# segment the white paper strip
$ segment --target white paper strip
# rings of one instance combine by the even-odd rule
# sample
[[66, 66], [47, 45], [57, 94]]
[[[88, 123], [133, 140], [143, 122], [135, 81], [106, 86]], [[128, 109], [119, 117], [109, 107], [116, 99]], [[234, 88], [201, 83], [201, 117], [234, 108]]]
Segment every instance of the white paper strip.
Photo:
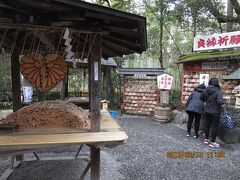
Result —
[[98, 81], [98, 62], [94, 62], [94, 80], [97, 81]]
[[66, 28], [63, 38], [63, 39], [67, 39], [69, 37], [70, 33], [69, 29], [67, 28]]

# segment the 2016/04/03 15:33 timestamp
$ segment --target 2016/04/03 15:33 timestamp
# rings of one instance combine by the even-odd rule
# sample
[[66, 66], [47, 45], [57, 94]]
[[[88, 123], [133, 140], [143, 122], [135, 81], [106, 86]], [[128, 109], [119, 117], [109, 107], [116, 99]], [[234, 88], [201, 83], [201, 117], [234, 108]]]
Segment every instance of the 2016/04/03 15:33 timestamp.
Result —
[[184, 152], [171, 151], [167, 152], [167, 158], [225, 158], [225, 152]]

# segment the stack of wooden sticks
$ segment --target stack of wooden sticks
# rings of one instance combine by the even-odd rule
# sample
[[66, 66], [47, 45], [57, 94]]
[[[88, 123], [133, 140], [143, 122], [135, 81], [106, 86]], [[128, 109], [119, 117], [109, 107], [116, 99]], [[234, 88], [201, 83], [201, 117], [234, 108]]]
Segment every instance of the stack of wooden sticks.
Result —
[[7, 116], [4, 120], [5, 123], [8, 123], [13, 122], [18, 125], [19, 125], [20, 128], [61, 128], [66, 127], [87, 128], [87, 130], [90, 126], [90, 121], [88, 112], [77, 106], [71, 103], [57, 100], [58, 101], [48, 101], [35, 103], [28, 106], [24, 107], [13, 113]]

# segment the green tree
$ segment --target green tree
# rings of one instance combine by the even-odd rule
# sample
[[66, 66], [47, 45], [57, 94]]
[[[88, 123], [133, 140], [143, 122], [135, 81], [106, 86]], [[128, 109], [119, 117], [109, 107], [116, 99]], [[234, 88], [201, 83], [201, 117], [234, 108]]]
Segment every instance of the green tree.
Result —
[[0, 92], [0, 101], [10, 101], [11, 97], [12, 97], [11, 90], [11, 60], [9, 56], [7, 55], [1, 55], [0, 66], [0, 85], [1, 83]]

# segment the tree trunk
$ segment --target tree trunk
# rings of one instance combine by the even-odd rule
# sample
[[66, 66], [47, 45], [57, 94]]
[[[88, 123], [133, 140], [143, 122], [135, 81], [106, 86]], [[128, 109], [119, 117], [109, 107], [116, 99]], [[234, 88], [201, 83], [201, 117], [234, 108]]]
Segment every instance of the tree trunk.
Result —
[[159, 56], [160, 68], [163, 68], [163, 25], [164, 21], [163, 23], [164, 19], [163, 13], [164, 9], [163, 4], [161, 1], [160, 14], [160, 31], [159, 46], [160, 44], [159, 49], [160, 47], [159, 52]]
[[[233, 7], [231, 1], [232, 0], [228, 0], [227, 3], [227, 15], [229, 18], [233, 18]], [[233, 23], [231, 22], [227, 22], [227, 32], [229, 32], [233, 31]]]
[[[192, 16], [193, 20], [192, 25], [192, 35], [193, 41], [194, 43], [194, 39], [196, 35], [197, 27], [197, 11], [196, 7], [192, 7]], [[192, 53], [193, 51], [193, 45], [192, 47]]]

